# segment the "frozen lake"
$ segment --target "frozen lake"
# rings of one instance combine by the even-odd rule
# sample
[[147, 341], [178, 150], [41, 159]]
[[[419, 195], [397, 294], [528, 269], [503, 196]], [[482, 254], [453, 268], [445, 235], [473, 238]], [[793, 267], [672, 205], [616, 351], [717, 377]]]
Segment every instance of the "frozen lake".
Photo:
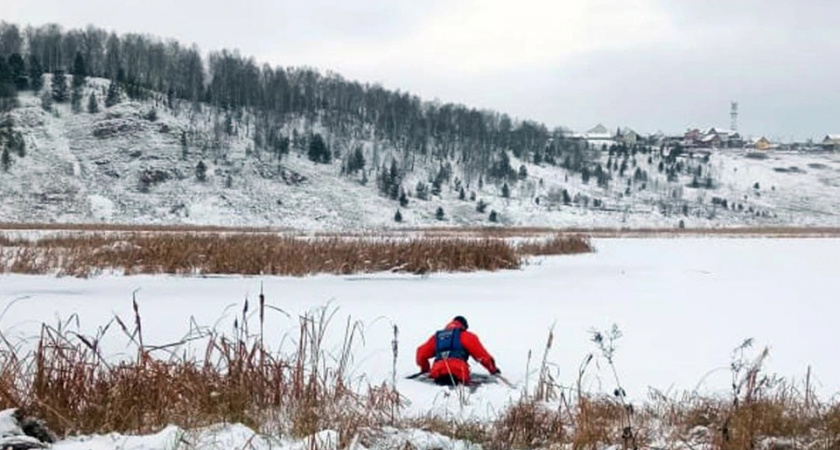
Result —
[[[550, 328], [554, 325], [555, 340], [549, 358], [560, 384], [573, 386], [581, 360], [596, 349], [588, 331], [617, 325], [625, 335], [619, 340], [615, 361], [625, 390], [632, 399], [644, 399], [650, 386], [670, 393], [698, 389], [703, 393], [727, 392], [732, 378], [728, 369], [733, 349], [746, 338], [756, 339], [752, 355], [765, 345], [771, 348], [766, 370], [802, 383], [809, 365], [822, 398], [840, 392], [840, 365], [834, 352], [840, 345], [836, 323], [839, 311], [835, 260], [840, 253], [839, 239], [680, 239], [596, 239], [594, 254], [534, 259], [522, 270], [491, 273], [414, 275], [386, 274], [348, 276], [195, 278], [171, 276], [105, 276], [89, 279], [10, 275], [0, 276], [0, 307], [9, 307], [0, 320], [0, 327], [10, 339], [34, 337], [42, 321], [53, 324], [78, 312], [82, 330], [92, 335], [116, 313], [128, 323], [132, 322], [131, 295], [136, 289], [147, 345], [175, 342], [188, 333], [190, 320], [228, 332], [247, 297], [253, 314], [262, 283], [268, 304], [286, 311], [290, 317], [269, 310], [265, 330], [271, 347], [292, 347], [298, 334], [298, 315], [327, 304], [338, 309], [328, 332], [327, 351], [340, 349], [347, 316], [364, 324], [364, 341], [355, 348], [352, 377], [375, 384], [391, 379], [391, 344], [393, 324], [399, 326], [399, 375], [415, 372], [414, 349], [455, 315], [465, 315], [508, 379], [521, 386], [525, 383], [528, 350], [535, 352], [532, 373], [541, 357]], [[444, 395], [443, 389], [400, 379], [398, 389], [411, 400], [410, 413], [442, 409], [481, 416], [495, 412], [520, 394], [501, 385], [482, 388], [464, 405]], [[590, 366], [584, 387], [590, 391], [612, 391], [615, 386], [605, 364]], [[126, 351], [126, 339], [115, 328], [110, 330], [104, 348], [111, 355]], [[257, 330], [257, 317], [251, 317], [251, 330]]]

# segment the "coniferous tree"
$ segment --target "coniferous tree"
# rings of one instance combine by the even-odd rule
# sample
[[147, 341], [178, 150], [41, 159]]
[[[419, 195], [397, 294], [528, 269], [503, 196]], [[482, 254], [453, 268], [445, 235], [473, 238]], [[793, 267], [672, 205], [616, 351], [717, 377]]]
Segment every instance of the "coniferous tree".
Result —
[[0, 156], [0, 164], [2, 164], [2, 168], [4, 172], [8, 172], [11, 166], [11, 156], [8, 147], [4, 145], [2, 152], [2, 156]]
[[308, 155], [309, 159], [314, 162], [319, 163], [327, 164], [331, 162], [331, 155], [321, 135], [316, 133], [312, 137], [309, 144]]
[[207, 168], [204, 162], [200, 160], [196, 167], [196, 176], [197, 180], [201, 182], [205, 182], [207, 179]]
[[403, 217], [399, 209], [398, 209], [395, 214], [394, 219], [395, 222], [402, 222], [403, 218]]
[[8, 111], [15, 107], [17, 103], [17, 91], [14, 82], [12, 69], [4, 57], [0, 56], [0, 111]]
[[353, 172], [359, 170], [363, 170], [365, 166], [365, 160], [363, 152], [361, 146], [355, 148], [355, 150], [352, 158], [353, 164]]
[[109, 86], [106, 96], [105, 103], [106, 108], [109, 108], [121, 102], [121, 98], [120, 100], [121, 92], [120, 84], [118, 81], [111, 79]]
[[407, 207], [409, 203], [409, 200], [405, 191], [403, 190], [402, 189], [399, 198], [399, 202], [402, 207]]
[[25, 90], [29, 88], [29, 82], [24, 61], [22, 57], [19, 53], [10, 54], [8, 61], [11, 72], [12, 80], [17, 90]]
[[418, 199], [424, 200], [428, 200], [428, 190], [426, 184], [421, 181], [418, 181], [418, 183], [415, 189], [415, 194]]
[[439, 206], [436, 211], [435, 215], [436, 219], [440, 221], [444, 220], [445, 216], [445, 214], [443, 208]]
[[440, 178], [436, 178], [432, 183], [431, 194], [434, 195], [439, 196], [441, 193], [442, 187]]
[[63, 70], [57, 70], [53, 75], [51, 85], [51, 90], [52, 98], [55, 102], [60, 103], [68, 102], [68, 87], [65, 74]]
[[83, 89], [86, 81], [87, 71], [84, 60], [80, 52], [77, 52], [75, 57], [73, 69], [71, 88], [71, 106], [74, 113], [79, 113], [82, 109], [82, 103]]
[[491, 211], [488, 218], [490, 222], [496, 223], [498, 220], [498, 216], [496, 211], [495, 210], [491, 210]]
[[520, 166], [518, 174], [520, 180], [522, 180], [526, 179], [528, 175], [526, 166], [524, 164]]
[[186, 160], [188, 156], [188, 145], [186, 131], [182, 131], [180, 141], [182, 153], [181, 154], [183, 160]]
[[570, 195], [567, 189], [563, 189], [562, 194], [562, 198], [563, 204], [568, 205], [572, 204], [572, 200]]
[[29, 65], [28, 69], [29, 87], [35, 92], [40, 91], [43, 87], [43, 70], [40, 62], [38, 58], [34, 55], [29, 55]]
[[507, 183], [504, 183], [502, 187], [502, 196], [505, 198], [510, 198], [510, 189]]
[[88, 100], [88, 104], [87, 109], [89, 114], [95, 114], [99, 112], [99, 105], [95, 93], [91, 93]]

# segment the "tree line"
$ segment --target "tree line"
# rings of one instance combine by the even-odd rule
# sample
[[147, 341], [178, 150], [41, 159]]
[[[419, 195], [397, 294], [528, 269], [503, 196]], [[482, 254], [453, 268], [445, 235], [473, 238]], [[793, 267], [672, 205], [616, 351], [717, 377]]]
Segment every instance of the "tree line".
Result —
[[302, 116], [321, 122], [326, 130], [338, 136], [362, 139], [373, 137], [389, 144], [400, 160], [401, 171], [411, 170], [416, 157], [434, 161], [457, 160], [469, 176], [492, 172], [489, 176], [515, 182], [518, 172], [507, 166], [506, 151], [525, 161], [541, 164], [555, 164], [579, 171], [587, 166], [589, 159], [585, 142], [568, 139], [560, 128], [550, 130], [543, 124], [528, 120], [515, 120], [506, 114], [449, 103], [425, 102], [415, 95], [386, 89], [379, 85], [347, 80], [333, 72], [322, 73], [312, 68], [262, 65], [234, 50], [212, 51], [205, 59], [197, 46], [185, 46], [175, 41], [133, 33], [120, 35], [95, 27], [66, 30], [55, 24], [24, 28], [4, 22], [0, 24], [0, 107], [13, 103], [15, 89], [40, 89], [41, 73], [75, 74], [81, 66], [85, 76], [108, 78], [132, 97], [142, 97], [144, 93], [158, 92], [170, 99], [209, 104], [233, 115], [247, 108], [258, 116], [255, 133], [258, 144], [288, 151], [290, 136], [281, 136], [282, 124], [291, 117]]

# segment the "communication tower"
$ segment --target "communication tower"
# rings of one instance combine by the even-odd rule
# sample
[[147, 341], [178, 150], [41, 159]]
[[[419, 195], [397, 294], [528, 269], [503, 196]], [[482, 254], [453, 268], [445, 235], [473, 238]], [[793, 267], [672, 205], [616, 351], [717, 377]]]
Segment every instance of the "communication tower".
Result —
[[737, 132], [738, 109], [738, 103], [732, 100], [730, 111], [730, 129]]

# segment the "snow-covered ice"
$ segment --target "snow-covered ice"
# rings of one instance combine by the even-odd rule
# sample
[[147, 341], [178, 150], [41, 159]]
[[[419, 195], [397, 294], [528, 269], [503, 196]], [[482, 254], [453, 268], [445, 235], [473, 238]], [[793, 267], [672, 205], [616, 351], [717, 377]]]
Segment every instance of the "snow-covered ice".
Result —
[[[125, 319], [132, 317], [131, 297], [136, 290], [147, 345], [176, 342], [188, 332], [190, 316], [198, 323], [229, 331], [247, 297], [253, 313], [261, 285], [268, 304], [288, 312], [289, 317], [270, 310], [266, 318], [267, 343], [273, 348], [294, 346], [299, 315], [326, 305], [337, 311], [327, 335], [326, 350], [339, 353], [347, 316], [364, 325], [364, 340], [354, 350], [351, 377], [359, 383], [379, 384], [391, 380], [393, 324], [399, 328], [398, 390], [411, 401], [405, 414], [437, 413], [488, 419], [520, 396], [520, 390], [492, 384], [463, 399], [445, 389], [401, 378], [415, 371], [414, 348], [455, 315], [465, 315], [506, 376], [520, 387], [535, 383], [535, 371], [552, 325], [556, 336], [549, 357], [558, 381], [566, 387], [574, 384], [580, 362], [596, 348], [590, 340], [592, 328], [604, 330], [615, 324], [623, 331], [614, 360], [624, 388], [632, 400], [644, 400], [650, 387], [672, 393], [697, 389], [703, 394], [725, 393], [729, 388], [731, 351], [746, 338], [754, 338], [757, 347], [771, 347], [765, 370], [801, 382], [811, 366], [818, 394], [825, 398], [840, 391], [840, 363], [833, 352], [840, 344], [835, 322], [840, 311], [833, 288], [836, 277], [833, 260], [840, 252], [839, 239], [742, 239], [690, 238], [682, 239], [595, 239], [596, 254], [533, 258], [523, 270], [489, 273], [412, 275], [394, 274], [295, 277], [253, 277], [107, 276], [85, 279], [14, 275], [0, 276], [0, 301], [6, 309], [0, 320], [0, 327], [9, 338], [34, 336], [41, 322], [52, 323], [78, 313], [83, 331], [92, 334], [116, 313]], [[590, 367], [583, 388], [595, 392], [612, 392], [614, 384], [605, 362]], [[103, 343], [105, 354], [116, 355], [125, 350], [125, 340], [117, 334]], [[534, 352], [530, 375], [526, 372], [528, 351]]]

